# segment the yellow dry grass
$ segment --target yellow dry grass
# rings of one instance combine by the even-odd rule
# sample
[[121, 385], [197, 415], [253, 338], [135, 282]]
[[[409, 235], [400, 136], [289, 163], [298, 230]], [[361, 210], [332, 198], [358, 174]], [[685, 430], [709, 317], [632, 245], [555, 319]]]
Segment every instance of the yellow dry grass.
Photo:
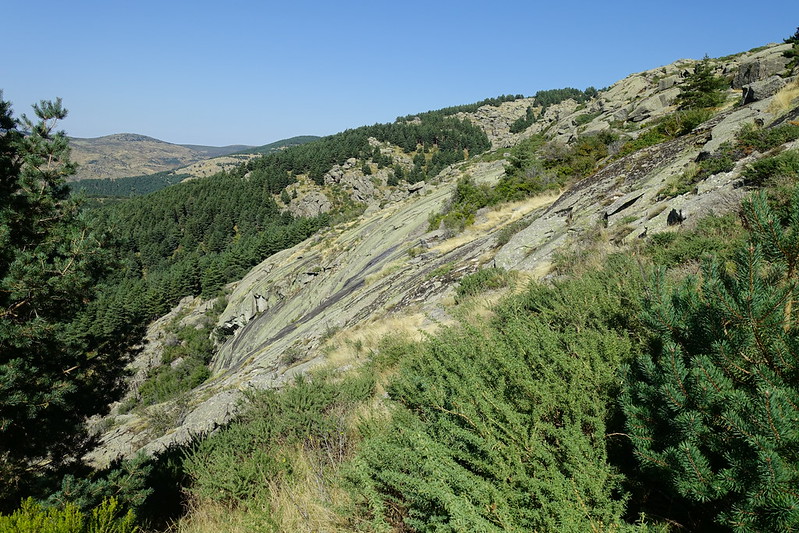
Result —
[[168, 529], [168, 533], [235, 533], [268, 532], [275, 531], [269, 526], [268, 518], [270, 511], [267, 506], [269, 502], [252, 502], [247, 508], [234, 508], [215, 502], [190, 500], [188, 513], [170, 528]]
[[525, 200], [504, 204], [494, 210], [489, 211], [477, 222], [468, 227], [461, 233], [434, 246], [430, 250], [440, 253], [447, 253], [473, 240], [477, 237], [485, 234], [507, 224], [514, 222], [534, 210], [552, 203], [560, 196], [560, 192], [539, 195]]
[[285, 452], [286, 460], [291, 463], [291, 475], [283, 478], [270, 480], [255, 498], [250, 500], [246, 506], [232, 507], [211, 501], [201, 500], [191, 502], [189, 513], [170, 529], [174, 533], [215, 533], [286, 532], [351, 531], [336, 511], [349, 501], [349, 495], [338, 481], [338, 463], [331, 463], [319, 449], [297, 446]]
[[429, 321], [424, 313], [410, 311], [406, 313], [389, 314], [379, 318], [373, 318], [354, 327], [339, 331], [328, 340], [322, 349], [326, 354], [324, 367], [337, 369], [350, 365], [359, 365], [366, 361], [371, 353], [378, 351], [378, 347], [382, 339], [389, 336], [398, 336], [412, 342], [424, 340], [425, 334], [433, 332], [441, 324]]
[[769, 113], [780, 116], [794, 107], [799, 96], [799, 77], [794, 82], [787, 85], [775, 94], [768, 108]]

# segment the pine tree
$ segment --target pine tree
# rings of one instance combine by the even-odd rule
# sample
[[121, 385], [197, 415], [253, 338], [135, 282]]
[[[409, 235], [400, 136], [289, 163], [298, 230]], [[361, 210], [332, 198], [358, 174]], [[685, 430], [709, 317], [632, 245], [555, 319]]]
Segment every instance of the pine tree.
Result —
[[727, 85], [727, 81], [723, 78], [715, 75], [709, 58], [706, 55], [696, 66], [693, 73], [688, 76], [680, 93], [677, 97], [680, 109], [698, 109], [715, 107], [721, 104], [724, 100], [724, 95], [722, 91]]
[[681, 508], [694, 516], [671, 517], [691, 527], [709, 527], [696, 521], [707, 515], [736, 531], [799, 531], [799, 344], [796, 318], [797, 262], [799, 258], [799, 192], [795, 193], [789, 214], [781, 221], [762, 194], [743, 204], [742, 218], [751, 240], [730, 266], [708, 261], [700, 276], [690, 277], [676, 288], [670, 288], [661, 272], [647, 306], [646, 319], [657, 334], [651, 353], [642, 355], [627, 372], [622, 404], [637, 460], [651, 485], [663, 484], [674, 508]]
[[93, 294], [93, 289], [104, 269], [106, 257], [98, 239], [82, 218], [77, 205], [70, 197], [64, 178], [75, 169], [69, 159], [68, 141], [63, 132], [55, 132], [56, 123], [67, 115], [60, 102], [43, 101], [34, 106], [36, 121], [23, 116], [20, 122], [13, 118], [10, 104], [0, 99], [0, 503], [18, 503], [19, 489], [30, 475], [74, 455], [81, 433], [79, 429], [86, 416], [96, 412], [106, 405], [118, 368], [101, 354], [87, 334], [78, 331], [73, 325]]

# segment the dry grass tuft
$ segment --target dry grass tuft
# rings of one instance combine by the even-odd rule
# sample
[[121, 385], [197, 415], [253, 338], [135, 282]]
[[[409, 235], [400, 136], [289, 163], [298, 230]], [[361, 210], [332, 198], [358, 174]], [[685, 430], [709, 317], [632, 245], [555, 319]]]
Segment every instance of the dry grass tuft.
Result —
[[524, 200], [507, 204], [503, 204], [496, 209], [489, 211], [476, 222], [457, 235], [431, 248], [431, 250], [442, 254], [447, 253], [479, 237], [497, 229], [502, 226], [512, 223], [534, 210], [552, 203], [561, 195], [557, 193], [547, 193]]
[[267, 502], [252, 502], [248, 507], [231, 507], [217, 502], [201, 500], [190, 500], [188, 514], [169, 529], [169, 533], [234, 533], [271, 532], [275, 531], [269, 520], [270, 511]]
[[334, 369], [340, 368], [350, 365], [359, 365], [366, 361], [372, 353], [377, 352], [381, 340], [389, 336], [399, 336], [410, 341], [420, 341], [425, 337], [425, 333], [430, 333], [436, 330], [441, 325], [430, 321], [423, 312], [389, 314], [379, 318], [373, 318], [352, 328], [339, 331], [329, 339], [321, 349], [326, 353], [325, 366]]
[[787, 85], [777, 93], [774, 96], [768, 108], [768, 112], [778, 116], [780, 116], [789, 111], [794, 107], [795, 107], [797, 99], [799, 99], [799, 77], [792, 83]]

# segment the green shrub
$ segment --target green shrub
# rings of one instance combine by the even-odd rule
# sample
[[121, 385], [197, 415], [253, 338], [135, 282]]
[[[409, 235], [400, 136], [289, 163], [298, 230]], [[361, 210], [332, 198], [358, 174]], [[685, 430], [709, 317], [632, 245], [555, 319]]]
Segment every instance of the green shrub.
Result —
[[602, 113], [598, 112], [595, 112], [593, 113], [586, 113], [579, 115], [575, 117], [574, 121], [577, 126], [581, 126], [587, 124], [596, 118]]
[[614, 157], [622, 157], [641, 149], [661, 143], [692, 132], [698, 126], [707, 120], [712, 116], [712, 111], [705, 109], [687, 109], [674, 112], [660, 119], [649, 129], [634, 139], [626, 142]]
[[622, 157], [647, 147], [655, 145], [670, 139], [670, 137], [661, 131], [659, 128], [653, 127], [632, 140], [625, 142], [615, 157]]
[[714, 75], [712, 66], [709, 59], [706, 55], [705, 58], [697, 64], [694, 70], [688, 77], [684, 83], [681, 91], [677, 98], [680, 109], [699, 109], [716, 107], [724, 101], [724, 95], [722, 91], [729, 85], [726, 79]]
[[693, 230], [687, 231], [654, 233], [651, 237], [644, 251], [656, 264], [669, 268], [691, 262], [696, 262], [712, 255], [723, 261], [731, 255], [733, 249], [740, 244], [742, 236], [742, 229], [736, 216], [732, 214], [721, 216], [710, 215], [701, 219]]
[[[627, 418], [627, 427], [648, 493], [655, 497], [659, 509], [671, 509], [668, 519], [691, 530], [710, 530], [712, 520], [734, 531], [797, 531], [799, 522], [796, 488], [799, 484], [799, 387], [796, 380], [799, 357], [796, 299], [799, 219], [795, 215], [784, 228], [761, 195], [744, 204], [741, 217], [752, 233], [749, 242], [738, 250], [730, 268], [716, 260], [705, 262], [701, 275], [687, 277], [676, 287], [670, 285], [662, 272], [655, 277], [645, 307], [644, 320], [657, 337], [626, 372], [626, 382], [621, 402]], [[793, 198], [793, 213], [799, 212], [799, 189]]]
[[670, 138], [675, 138], [690, 133], [698, 126], [709, 119], [712, 115], [712, 111], [703, 108], [697, 109], [684, 109], [668, 115], [658, 122], [657, 129]]
[[583, 279], [550, 287], [537, 284], [499, 307], [495, 321], [486, 328], [463, 326], [444, 331], [404, 357], [399, 374], [387, 390], [395, 405], [390, 422], [371, 426], [348, 474], [361, 516], [372, 520], [371, 528], [422, 531], [585, 531], [629, 529], [623, 520], [624, 499], [618, 474], [607, 462], [605, 423], [616, 391], [616, 365], [630, 358], [634, 344], [620, 328], [628, 327], [637, 309], [628, 300], [637, 281], [637, 267], [630, 262], [611, 260], [607, 271], [595, 272]]
[[147, 378], [139, 387], [139, 406], [145, 407], [173, 399], [181, 394], [189, 391], [206, 381], [211, 375], [208, 363], [213, 354], [213, 344], [210, 339], [211, 333], [211, 326], [196, 328], [192, 326], [186, 326], [176, 332], [178, 343], [172, 346], [165, 346], [161, 365], [154, 368], [150, 371]]
[[135, 517], [131, 510], [123, 514], [115, 498], [106, 499], [89, 513], [82, 513], [77, 506], [68, 503], [64, 508], [45, 507], [30, 498], [23, 501], [19, 509], [8, 515], [0, 515], [0, 532], [17, 533], [134, 533], [139, 530], [135, 523]]
[[799, 125], [789, 123], [785, 123], [771, 128], [759, 128], [753, 124], [745, 124], [736, 136], [736, 146], [743, 151], [744, 155], [756, 151], [764, 153], [776, 147], [799, 138]]
[[747, 185], [760, 186], [780, 178], [789, 178], [795, 181], [799, 172], [799, 150], [789, 150], [772, 157], [763, 158], [755, 162], [743, 171], [744, 180]]
[[461, 279], [456, 289], [456, 294], [458, 298], [469, 296], [473, 296], [490, 290], [494, 290], [508, 286], [510, 279], [510, 273], [501, 268], [493, 267], [489, 267], [465, 276]]
[[520, 231], [528, 227], [532, 223], [532, 219], [520, 219], [504, 227], [497, 233], [496, 246], [501, 247], [508, 243], [513, 236]]
[[190, 490], [195, 495], [211, 500], [229, 503], [243, 503], [263, 491], [268, 482], [290, 472], [290, 466], [281, 455], [291, 443], [302, 443], [307, 446], [320, 448], [323, 456], [341, 452], [340, 446], [346, 446], [346, 438], [340, 414], [344, 410], [371, 397], [375, 384], [373, 375], [365, 370], [358, 375], [352, 375], [341, 381], [334, 380], [332, 375], [320, 375], [311, 380], [298, 375], [294, 383], [282, 391], [266, 390], [250, 394], [245, 409], [237, 419], [225, 429], [201, 441], [185, 460], [184, 467], [192, 482]]
[[536, 118], [534, 110], [532, 106], [529, 106], [525, 114], [525, 115], [515, 120], [510, 126], [510, 133], [519, 133], [525, 130], [535, 122]]
[[447, 206], [444, 211], [430, 216], [428, 222], [431, 230], [437, 229], [442, 222], [446, 228], [459, 232], [472, 223], [477, 210], [496, 202], [494, 193], [490, 187], [484, 184], [478, 185], [469, 177], [465, 176], [459, 180]]

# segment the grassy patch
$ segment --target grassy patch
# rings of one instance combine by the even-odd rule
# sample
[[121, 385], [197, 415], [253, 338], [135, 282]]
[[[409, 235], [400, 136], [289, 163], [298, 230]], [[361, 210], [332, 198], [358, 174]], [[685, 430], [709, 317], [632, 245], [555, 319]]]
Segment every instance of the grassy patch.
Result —
[[510, 273], [502, 268], [490, 267], [465, 276], [461, 279], [456, 290], [456, 302], [460, 299], [465, 297], [477, 295], [490, 290], [494, 290], [508, 286], [512, 277]]

